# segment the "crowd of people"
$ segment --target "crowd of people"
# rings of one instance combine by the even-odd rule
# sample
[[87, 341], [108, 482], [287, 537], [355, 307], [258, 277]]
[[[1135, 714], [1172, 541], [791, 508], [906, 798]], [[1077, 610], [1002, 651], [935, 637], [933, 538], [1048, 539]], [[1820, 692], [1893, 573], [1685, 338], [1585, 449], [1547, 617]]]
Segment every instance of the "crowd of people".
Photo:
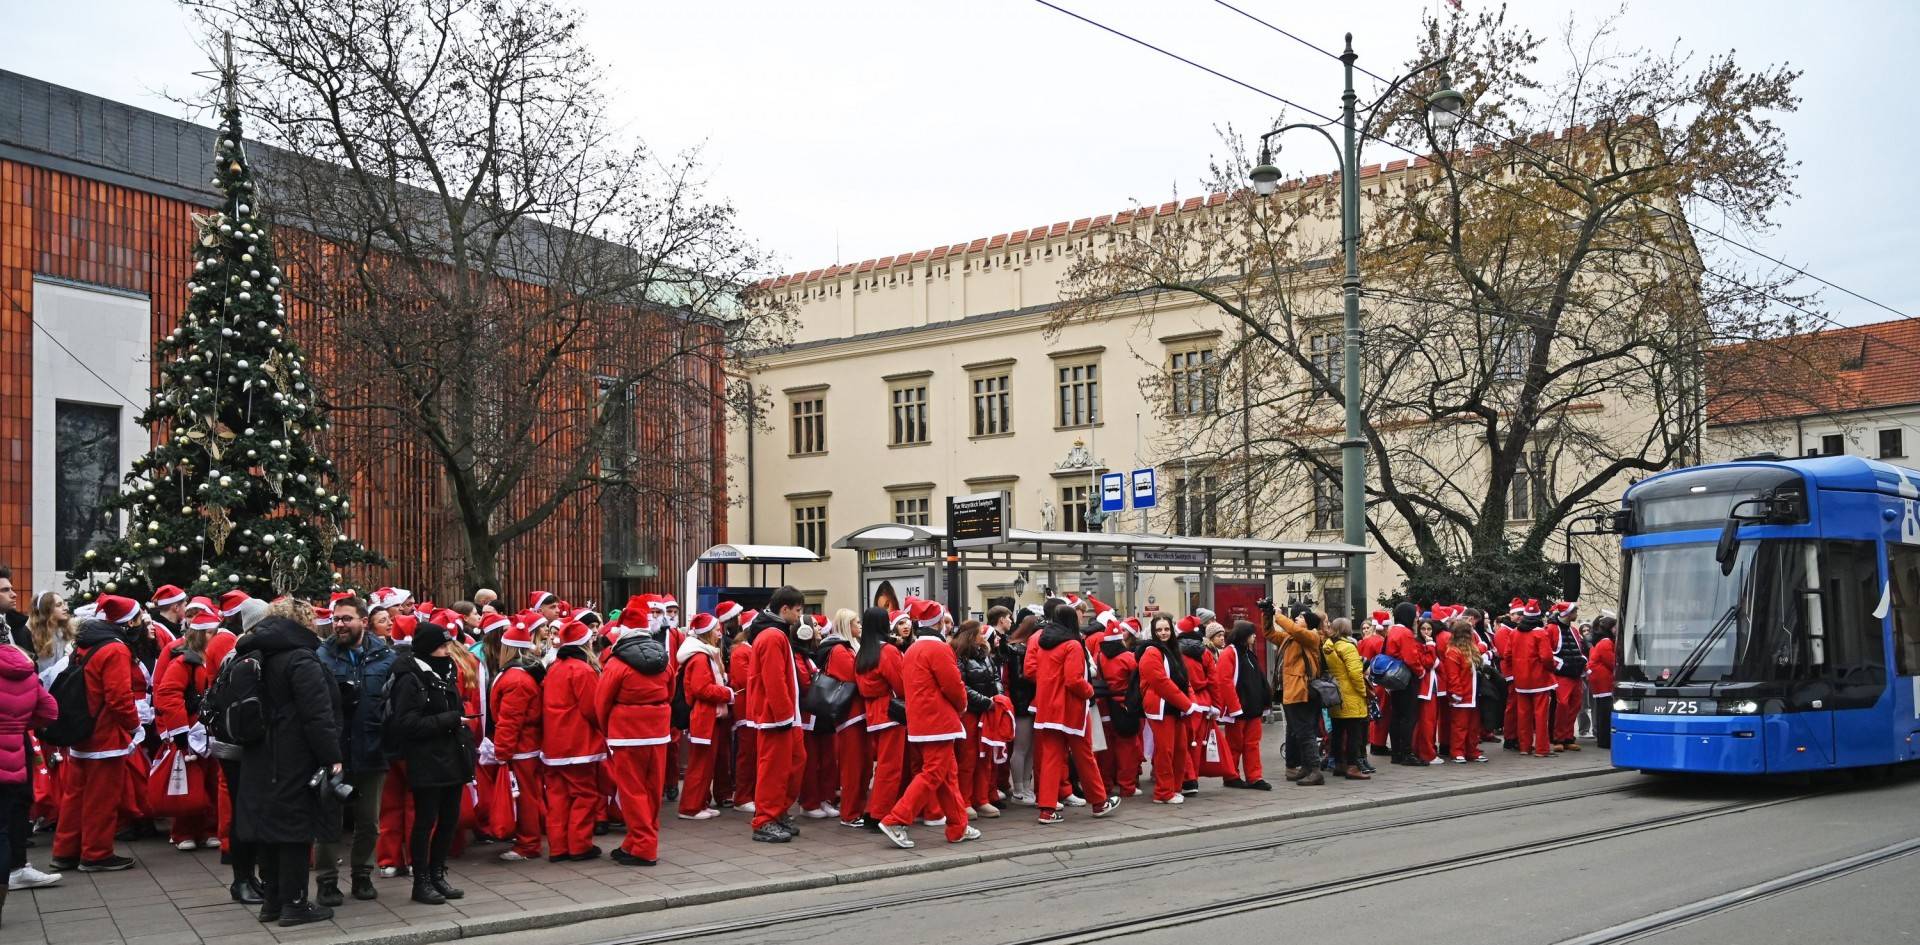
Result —
[[[729, 602], [685, 620], [672, 596], [641, 594], [606, 615], [534, 590], [516, 610], [489, 590], [442, 608], [395, 587], [315, 601], [255, 599], [236, 589], [213, 599], [162, 586], [145, 602], [107, 593], [70, 615], [60, 594], [37, 593], [23, 618], [0, 568], [0, 603], [12, 645], [0, 645], [0, 816], [13, 890], [57, 883], [60, 870], [113, 871], [134, 865], [115, 846], [163, 823], [177, 849], [218, 848], [231, 870], [230, 896], [284, 927], [325, 919], [348, 898], [377, 899], [374, 875], [411, 877], [413, 901], [437, 905], [464, 895], [448, 882], [447, 861], [470, 843], [494, 843], [501, 861], [590, 860], [604, 855], [595, 837], [619, 835], [607, 857], [629, 867], [658, 861], [662, 815], [700, 822], [738, 812], [755, 842], [793, 843], [809, 819], [872, 832], [910, 849], [914, 824], [938, 829], [949, 844], [979, 839], [978, 822], [1026, 805], [1042, 826], [1061, 823], [1073, 808], [1102, 819], [1142, 791], [1156, 804], [1185, 804], [1209, 777], [1232, 789], [1266, 791], [1262, 731], [1271, 711], [1283, 717], [1285, 782], [1304, 787], [1375, 777], [1371, 756], [1400, 765], [1473, 764], [1491, 744], [1535, 758], [1581, 749], [1573, 728], [1590, 691], [1594, 733], [1605, 748], [1613, 666], [1612, 615], [1583, 624], [1574, 605], [1514, 600], [1504, 612], [1404, 602], [1359, 622], [1262, 601], [1252, 619], [1224, 621], [1211, 612], [1127, 616], [1089, 596], [958, 619], [938, 602], [908, 598], [901, 609], [809, 614], [799, 591], [780, 587], [757, 612]], [[52, 830], [51, 873], [26, 861], [28, 833]]]

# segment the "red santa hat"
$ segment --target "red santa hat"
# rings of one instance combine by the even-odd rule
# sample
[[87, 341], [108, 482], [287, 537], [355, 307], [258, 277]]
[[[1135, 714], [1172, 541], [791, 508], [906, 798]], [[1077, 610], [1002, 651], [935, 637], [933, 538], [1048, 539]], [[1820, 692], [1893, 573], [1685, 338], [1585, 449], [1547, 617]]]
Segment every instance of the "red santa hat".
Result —
[[333, 623], [333, 614], [330, 607], [314, 607], [313, 610], [315, 628], [330, 627]]
[[542, 607], [556, 599], [552, 592], [543, 590], [536, 590], [529, 593], [527, 610], [537, 611]]
[[721, 622], [714, 614], [702, 613], [694, 616], [689, 623], [688, 630], [692, 635], [702, 635], [708, 632], [719, 628]]
[[1146, 634], [1145, 628], [1137, 617], [1130, 617], [1123, 621], [1123, 625], [1128, 632], [1135, 638], [1144, 638]]
[[644, 628], [647, 624], [654, 595], [648, 594], [632, 595], [621, 609], [618, 626], [630, 629]]
[[893, 627], [904, 620], [910, 620], [911, 616], [909, 612], [905, 610], [893, 610], [889, 612], [889, 627]]
[[174, 585], [168, 584], [162, 586], [155, 590], [149, 602], [153, 607], [164, 608], [188, 599], [185, 591]]
[[1179, 633], [1183, 634], [1199, 630], [1201, 625], [1198, 619], [1192, 615], [1188, 615], [1181, 618], [1177, 623], [1176, 628]]
[[328, 606], [331, 607], [343, 600], [351, 599], [355, 596], [353, 592], [342, 590], [333, 592], [329, 595], [328, 602]]
[[403, 588], [383, 587], [373, 591], [370, 605], [373, 609], [394, 608], [400, 607], [412, 599], [411, 591]]
[[675, 597], [671, 594], [657, 595], [655, 605], [663, 612], [669, 610], [678, 610], [680, 605]]
[[1392, 616], [1390, 612], [1385, 610], [1375, 610], [1370, 612], [1370, 617], [1373, 622], [1378, 625], [1385, 626], [1390, 624], [1392, 620]]
[[197, 596], [189, 600], [185, 609], [188, 616], [197, 613], [205, 613], [213, 615], [217, 624], [219, 616], [219, 609], [212, 599], [202, 596]]
[[1553, 613], [1560, 615], [1566, 615], [1577, 610], [1577, 602], [1567, 601], [1561, 601], [1553, 604], [1551, 609]]
[[927, 600], [916, 600], [909, 613], [917, 627], [928, 628], [936, 626], [944, 614], [944, 607], [935, 601]]
[[1543, 614], [1538, 599], [1527, 599], [1521, 612], [1523, 616], [1530, 617], [1539, 617]]
[[740, 615], [739, 622], [742, 627], [750, 627], [760, 614], [760, 610], [747, 610]]
[[588, 623], [591, 625], [603, 622], [597, 613], [588, 608], [576, 608], [570, 610], [570, 619], [577, 621]]
[[393, 642], [407, 642], [413, 637], [419, 621], [413, 614], [401, 614], [393, 617], [390, 635]]
[[245, 602], [252, 598], [245, 592], [238, 589], [233, 589], [221, 594], [218, 603], [220, 615], [224, 617], [234, 616]]
[[1526, 601], [1517, 597], [1511, 600], [1508, 609], [1508, 614], [1524, 612]]
[[593, 629], [577, 621], [569, 621], [557, 633], [556, 646], [585, 646], [590, 642], [593, 636]]
[[222, 621], [218, 614], [209, 609], [191, 611], [188, 620], [188, 629], [214, 633], [222, 628]]
[[742, 606], [736, 602], [728, 601], [720, 603], [713, 613], [714, 618], [721, 624], [740, 616], [743, 612]]
[[131, 623], [139, 611], [139, 604], [131, 598], [108, 594], [99, 597], [95, 602], [97, 618], [116, 624], [124, 625]]
[[433, 611], [429, 621], [437, 626], [450, 631], [456, 631], [461, 628], [463, 621], [460, 614], [450, 609], [441, 608]]
[[482, 634], [490, 633], [496, 630], [502, 630], [512, 626], [512, 621], [508, 617], [498, 614], [489, 614], [484, 616], [480, 625], [480, 630]]
[[526, 621], [511, 621], [501, 638], [501, 644], [506, 647], [529, 650], [534, 649], [536, 645], [534, 637], [534, 626]]

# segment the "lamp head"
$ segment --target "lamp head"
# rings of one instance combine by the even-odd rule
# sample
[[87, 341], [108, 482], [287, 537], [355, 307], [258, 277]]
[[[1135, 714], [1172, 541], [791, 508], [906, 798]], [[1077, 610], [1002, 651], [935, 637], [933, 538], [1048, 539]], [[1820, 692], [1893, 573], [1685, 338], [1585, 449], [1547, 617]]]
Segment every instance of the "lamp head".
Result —
[[1464, 95], [1452, 87], [1450, 82], [1443, 78], [1440, 89], [1427, 96], [1427, 108], [1428, 118], [1433, 128], [1439, 131], [1448, 131], [1458, 126], [1464, 115], [1466, 100]]
[[1271, 150], [1267, 144], [1263, 142], [1260, 157], [1260, 163], [1249, 172], [1249, 179], [1256, 194], [1266, 196], [1274, 194], [1282, 177], [1282, 173], [1272, 162]]

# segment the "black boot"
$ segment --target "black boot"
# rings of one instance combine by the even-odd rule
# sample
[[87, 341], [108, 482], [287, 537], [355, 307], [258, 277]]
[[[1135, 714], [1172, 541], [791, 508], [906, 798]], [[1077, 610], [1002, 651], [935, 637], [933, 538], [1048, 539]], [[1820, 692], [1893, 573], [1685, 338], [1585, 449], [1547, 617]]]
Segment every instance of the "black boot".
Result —
[[232, 883], [229, 888], [232, 901], [238, 903], [248, 905], [263, 905], [265, 900], [264, 891], [255, 880], [251, 880]]
[[317, 904], [328, 908], [343, 905], [344, 899], [336, 879], [328, 879], [317, 882], [314, 900]]
[[433, 884], [430, 878], [422, 875], [415, 875], [411, 898], [414, 902], [433, 905], [441, 905], [446, 903], [446, 899]]
[[430, 881], [433, 886], [445, 900], [457, 900], [464, 897], [464, 891], [450, 885], [447, 879], [447, 869], [443, 866], [433, 868], [430, 872]]
[[262, 905], [258, 914], [258, 920], [264, 924], [277, 923], [283, 916], [283, 907], [270, 896]]
[[333, 917], [333, 909], [310, 901], [304, 897], [285, 905], [282, 916], [278, 921], [279, 927], [292, 927], [316, 922], [327, 921]]
[[352, 875], [351, 894], [356, 900], [367, 901], [376, 900], [378, 896], [377, 890], [372, 881], [370, 873], [364, 872], [356, 872]]

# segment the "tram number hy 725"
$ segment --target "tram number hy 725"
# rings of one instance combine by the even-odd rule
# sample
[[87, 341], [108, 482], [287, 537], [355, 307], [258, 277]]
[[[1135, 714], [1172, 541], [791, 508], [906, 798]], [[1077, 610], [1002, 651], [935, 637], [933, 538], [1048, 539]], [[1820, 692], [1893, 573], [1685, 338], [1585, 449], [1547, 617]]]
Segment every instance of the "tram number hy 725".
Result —
[[1703, 714], [1702, 700], [1692, 699], [1663, 699], [1655, 700], [1649, 699], [1641, 711], [1651, 714], [1684, 715], [1696, 715]]

